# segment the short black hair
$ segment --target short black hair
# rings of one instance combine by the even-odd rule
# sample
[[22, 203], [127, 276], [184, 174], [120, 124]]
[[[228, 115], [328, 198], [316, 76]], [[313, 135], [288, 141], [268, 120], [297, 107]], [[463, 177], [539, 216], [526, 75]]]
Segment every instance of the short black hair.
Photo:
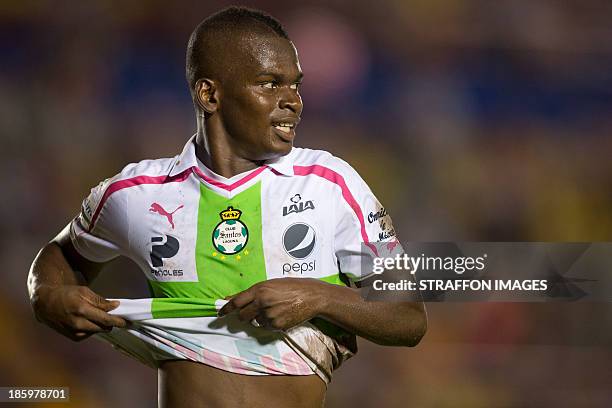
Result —
[[[229, 33], [238, 29], [250, 29], [254, 31], [263, 28], [289, 41], [289, 36], [280, 22], [270, 15], [262, 11], [245, 7], [232, 6], [214, 13], [202, 21], [194, 30], [189, 39], [186, 56], [186, 75], [190, 90], [193, 92], [197, 80], [214, 72], [215, 54], [214, 43], [218, 42], [219, 38], [226, 38]], [[221, 34], [226, 37], [215, 37], [215, 34]]]

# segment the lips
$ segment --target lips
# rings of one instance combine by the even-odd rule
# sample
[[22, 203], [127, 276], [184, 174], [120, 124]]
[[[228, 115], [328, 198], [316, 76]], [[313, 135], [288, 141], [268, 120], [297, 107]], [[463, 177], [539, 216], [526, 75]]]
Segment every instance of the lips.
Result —
[[277, 124], [273, 124], [273, 127], [277, 128], [275, 129], [282, 131], [280, 132], [288, 133], [293, 130], [295, 125], [291, 123], [279, 123]]
[[292, 142], [295, 137], [295, 128], [299, 122], [299, 118], [287, 118], [285, 119], [280, 119], [272, 121], [272, 127], [277, 135], [285, 142]]
[[273, 131], [283, 142], [287, 143], [291, 143], [295, 137], [295, 132], [293, 128], [291, 128], [287, 131], [286, 131], [281, 128], [274, 126], [272, 126]]

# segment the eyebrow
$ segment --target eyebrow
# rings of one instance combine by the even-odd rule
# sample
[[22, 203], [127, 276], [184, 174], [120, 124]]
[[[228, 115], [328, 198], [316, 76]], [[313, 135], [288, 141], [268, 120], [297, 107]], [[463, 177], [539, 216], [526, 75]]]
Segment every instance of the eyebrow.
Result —
[[[277, 73], [269, 72], [261, 72], [257, 74], [256, 77], [261, 77], [268, 76], [276, 78], [280, 78], [284, 76], [282, 75]], [[302, 80], [304, 76], [303, 72], [299, 72], [299, 73], [295, 82], [298, 82]]]

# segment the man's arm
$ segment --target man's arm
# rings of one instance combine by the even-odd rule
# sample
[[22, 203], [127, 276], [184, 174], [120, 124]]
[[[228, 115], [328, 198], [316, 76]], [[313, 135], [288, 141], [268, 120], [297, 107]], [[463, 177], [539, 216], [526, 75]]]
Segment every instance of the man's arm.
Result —
[[358, 291], [350, 288], [331, 284], [314, 279], [294, 278], [280, 278], [259, 283], [233, 297], [220, 311], [220, 315], [237, 311], [241, 320], [248, 321], [255, 319], [264, 326], [273, 329], [284, 330], [316, 317], [321, 317], [332, 322], [350, 332], [381, 345], [416, 346], [427, 330], [427, 320], [423, 302], [388, 302], [368, 301], [362, 298]]
[[72, 340], [79, 341], [97, 332], [108, 331], [114, 326], [125, 327], [125, 319], [106, 313], [117, 307], [119, 303], [115, 301], [108, 301], [87, 287], [95, 278], [105, 264], [91, 262], [79, 255], [72, 245], [69, 235], [69, 227], [67, 227], [55, 238], [43, 247], [34, 260], [29, 273], [27, 283], [30, 300], [36, 318]]

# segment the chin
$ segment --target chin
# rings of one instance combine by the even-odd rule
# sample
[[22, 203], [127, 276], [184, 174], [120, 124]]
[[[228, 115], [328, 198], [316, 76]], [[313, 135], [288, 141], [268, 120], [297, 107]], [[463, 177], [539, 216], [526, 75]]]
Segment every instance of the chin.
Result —
[[290, 153], [293, 146], [290, 144], [286, 146], [277, 146], [279, 145], [274, 146], [269, 149], [265, 153], [259, 154], [257, 160], [261, 161], [274, 160], [286, 155]]
[[291, 142], [286, 142], [281, 144], [277, 144], [276, 149], [278, 153], [277, 157], [283, 156], [289, 154], [291, 151], [293, 147], [293, 143]]
[[293, 140], [289, 141], [285, 140], [275, 137], [271, 141], [267, 147], [267, 151], [264, 153], [265, 157], [265, 160], [276, 159], [286, 155], [290, 153], [293, 147]]

